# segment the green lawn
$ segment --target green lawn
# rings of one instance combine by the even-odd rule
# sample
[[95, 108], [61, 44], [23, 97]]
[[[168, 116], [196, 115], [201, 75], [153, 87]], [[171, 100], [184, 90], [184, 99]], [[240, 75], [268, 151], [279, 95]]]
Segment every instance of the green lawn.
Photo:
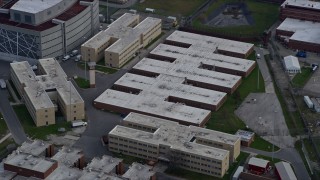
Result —
[[[201, 180], [216, 179], [220, 179], [222, 178], [218, 178], [211, 176], [207, 175], [191, 171], [177, 167], [170, 167], [164, 172], [171, 175], [190, 180]], [[237, 162], [234, 163], [230, 165], [229, 169], [222, 179], [226, 180], [229, 180], [239, 165], [243, 164], [249, 155], [248, 153], [241, 152], [237, 159]]]
[[9, 138], [7, 139], [3, 142], [0, 144], [0, 159], [5, 158], [9, 153], [8, 149], [7, 151], [7, 146], [11, 144], [16, 144], [13, 139], [14, 138]]
[[13, 108], [17, 115], [23, 127], [25, 132], [32, 138], [34, 138], [46, 140], [47, 135], [52, 134], [60, 134], [58, 131], [59, 128], [65, 128], [66, 130], [67, 131], [71, 129], [71, 123], [69, 122], [64, 121], [62, 122], [56, 122], [56, 124], [47, 126], [40, 127], [36, 127], [33, 120], [28, 111], [25, 105], [20, 105], [16, 106], [13, 106]]
[[89, 80], [87, 80], [81, 77], [78, 77], [74, 79], [74, 80], [79, 87], [85, 89], [90, 88], [90, 84]]
[[136, 9], [140, 11], [145, 11], [146, 8], [150, 8], [155, 9], [155, 13], [163, 15], [172, 16], [182, 15], [183, 16], [187, 16], [191, 14], [207, 0], [146, 0], [142, 3], [137, 2], [133, 9]]
[[126, 164], [130, 165], [134, 162], [145, 162], [145, 161], [144, 159], [140, 159], [140, 158], [127, 155], [126, 155], [119, 153], [114, 153], [113, 155], [118, 158], [120, 158], [124, 160], [122, 161]]
[[[97, 64], [95, 68], [98, 72], [99, 71], [103, 72], [107, 74], [112, 74], [118, 71], [117, 69], [107, 67], [103, 65], [104, 66], [100, 65]], [[82, 68], [80, 69], [85, 69], [85, 67], [84, 62], [81, 62], [77, 63], [78, 67]], [[87, 71], [89, 71], [89, 67], [87, 65]], [[99, 63], [101, 61], [100, 59]]]
[[[211, 118], [207, 124], [206, 125], [208, 129], [211, 129], [224, 132], [233, 134], [239, 129], [244, 129], [246, 128], [244, 122], [235, 115], [234, 112], [242, 102], [247, 96], [249, 93], [258, 92], [265, 92], [265, 88], [263, 78], [260, 72], [258, 72], [258, 68], [257, 66], [248, 77], [244, 78], [243, 79], [242, 83], [238, 89], [232, 95], [228, 95], [226, 102], [223, 105], [217, 112], [212, 112], [212, 114]], [[259, 73], [259, 89], [257, 86], [258, 73]], [[249, 56], [249, 58], [254, 58], [254, 56]]]
[[0, 138], [3, 136], [5, 136], [8, 130], [5, 120], [4, 120], [2, 115], [0, 112]]
[[296, 74], [292, 80], [292, 84], [295, 88], [296, 87], [302, 88], [305, 84], [310, 78], [312, 75], [312, 70], [311, 68], [303, 67], [301, 69], [301, 73]]
[[279, 12], [279, 5], [275, 4], [261, 2], [253, 0], [249, 0], [245, 1], [248, 9], [251, 13], [251, 15], [254, 20], [254, 25], [247, 25], [227, 27], [219, 28], [221, 27], [210, 27], [202, 24], [203, 19], [205, 19], [215, 10], [222, 5], [227, 2], [240, 2], [237, 0], [218, 0], [210, 6], [207, 11], [198, 17], [193, 23], [194, 27], [206, 30], [229, 34], [234, 34], [246, 36], [255, 35], [260, 35], [267, 29], [275, 22], [277, 21]]
[[148, 48], [154, 43], [162, 37], [165, 33], [163, 32], [162, 31], [160, 35], [159, 35], [148, 44], [145, 48], [146, 50]]
[[[257, 135], [255, 135], [255, 137], [254, 142], [249, 146], [252, 148], [261, 150], [265, 151], [272, 152], [272, 144], [265, 140], [259, 136]], [[278, 151], [280, 149], [279, 147], [275, 145], [274, 147], [274, 151]]]
[[311, 142], [307, 139], [303, 139], [304, 145], [306, 150], [307, 150], [310, 160], [317, 162], [317, 157], [314, 147], [313, 147]]

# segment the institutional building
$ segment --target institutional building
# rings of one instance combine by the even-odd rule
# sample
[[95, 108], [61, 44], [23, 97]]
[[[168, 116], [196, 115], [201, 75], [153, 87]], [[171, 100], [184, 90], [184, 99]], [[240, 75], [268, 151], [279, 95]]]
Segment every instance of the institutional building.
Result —
[[111, 24], [110, 24], [106, 30], [100, 32], [86, 42], [81, 46], [81, 54], [84, 61], [92, 61], [96, 62], [104, 59], [106, 65], [112, 67], [121, 67], [133, 57], [134, 57], [141, 48], [145, 47], [149, 44], [161, 34], [161, 19], [149, 17], [140, 22], [140, 16], [135, 14], [127, 13], [123, 15]]
[[287, 18], [291, 18], [304, 20], [316, 22], [320, 22], [320, 2], [316, 1], [306, 0], [286, 0], [280, 7], [280, 18], [281, 20], [285, 20]]
[[[279, 26], [276, 30], [276, 36], [281, 40], [286, 43], [288, 47], [295, 50], [302, 50], [314, 52], [320, 53], [320, 22], [309, 21], [298, 19], [286, 18]], [[319, 5], [320, 7], [320, 2]]]
[[169, 121], [149, 116], [134, 113], [130, 113], [123, 121], [123, 126], [117, 126], [108, 134], [109, 150], [115, 152], [137, 157], [144, 159], [155, 161], [161, 161], [172, 162], [178, 165], [179, 167], [200, 173], [218, 177], [223, 177], [229, 167], [230, 163], [234, 162], [240, 153], [240, 138], [233, 135], [220, 132], [197, 127], [180, 125], [176, 122]]
[[94, 35], [97, 31], [99, 27], [99, 0], [12, 0], [11, 2], [3, 6], [0, 12], [0, 41], [2, 45], [0, 47], [0, 55], [4, 60], [13, 61], [13, 60], [34, 62], [38, 59], [42, 58], [57, 57], [65, 55], [86, 41], [86, 39]]
[[[126, 74], [115, 83], [112, 88], [107, 90], [94, 100], [94, 106], [97, 108], [127, 114], [131, 112], [135, 112], [175, 121], [185, 125], [203, 126], [210, 119], [211, 113], [209, 112], [218, 110], [224, 103], [228, 94], [232, 94], [241, 83], [243, 77], [247, 77], [257, 65], [254, 61], [218, 54], [222, 50], [228, 54], [246, 57], [252, 50], [252, 44], [226, 40], [178, 31], [176, 31], [169, 36], [165, 42], [170, 44], [161, 44], [151, 51], [148, 57], [143, 59], [139, 62]], [[219, 52], [215, 51], [218, 47]]]
[[84, 101], [71, 82], [67, 80], [67, 76], [57, 61], [51, 58], [47, 59], [40, 59], [38, 62], [38, 74], [36, 75], [27, 61], [12, 63], [10, 64], [11, 68], [11, 74], [10, 72], [11, 79], [19, 94], [23, 99], [26, 106], [37, 127], [40, 126], [55, 124], [55, 112], [60, 110], [68, 121], [76, 120], [85, 118]]

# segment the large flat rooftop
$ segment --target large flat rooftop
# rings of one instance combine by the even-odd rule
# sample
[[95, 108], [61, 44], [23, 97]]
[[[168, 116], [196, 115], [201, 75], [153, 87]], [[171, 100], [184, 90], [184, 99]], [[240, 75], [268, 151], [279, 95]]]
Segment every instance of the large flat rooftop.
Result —
[[139, 41], [140, 36], [149, 30], [157, 24], [161, 23], [161, 19], [156, 18], [148, 17], [139, 23], [139, 15], [128, 13], [126, 13], [120, 17], [115, 21], [111, 24], [110, 24], [106, 30], [102, 31], [86, 42], [81, 46], [93, 48], [97, 49], [107, 42], [112, 40], [113, 41], [110, 46], [106, 48], [106, 51], [121, 53], [124, 49], [135, 41]]
[[123, 161], [122, 159], [117, 158], [105, 155], [101, 157], [103, 158], [96, 158], [98, 157], [93, 158], [89, 164], [87, 165], [85, 169], [90, 170], [88, 171], [93, 171], [105, 173], [109, 173], [113, 171], [119, 163]]
[[[109, 134], [144, 142], [156, 145], [158, 146], [160, 144], [169, 146], [174, 149], [186, 152], [193, 154], [197, 154], [206, 157], [210, 157], [214, 156], [214, 158], [219, 159], [224, 159], [229, 152], [225, 150], [205, 145], [199, 144], [192, 140], [197, 138], [206, 139], [210, 141], [218, 142], [232, 146], [236, 144], [240, 139], [239, 137], [233, 135], [220, 132], [197, 127], [193, 126], [187, 126], [181, 125], [175, 122], [169, 121], [162, 119], [135, 113], [130, 113], [124, 120], [126, 126], [116, 126]], [[150, 127], [150, 128], [155, 129], [154, 133], [136, 129], [131, 128], [128, 124], [133, 124]]]
[[64, 0], [20, 0], [14, 4], [11, 8], [13, 10], [22, 11], [20, 12], [36, 13], [40, 12], [52, 7], [61, 2], [66, 1]]
[[109, 175], [103, 172], [87, 171], [83, 171], [84, 174], [77, 180], [124, 180], [123, 178], [115, 176], [116, 175]]
[[218, 67], [220, 67], [241, 72], [247, 72], [255, 63], [255, 61], [233, 57], [223, 55], [214, 53], [213, 51], [199, 51], [198, 46], [191, 46], [188, 48], [183, 48], [181, 47], [164, 44], [159, 44], [155, 49], [150, 52], [150, 54], [152, 54], [178, 59], [182, 62], [180, 63], [186, 62], [184, 63], [194, 64], [195, 66], [199, 66], [202, 64]]
[[20, 167], [22, 168], [40, 172], [44, 173], [56, 163], [58, 163], [56, 161], [49, 159], [45, 159], [42, 157], [38, 157], [31, 155], [27, 154], [19, 153], [14, 152], [7, 157], [4, 163], [10, 165]]
[[308, 0], [286, 0], [281, 6], [283, 7], [287, 5], [292, 6], [300, 7], [302, 8], [311, 9], [320, 10], [320, 2]]
[[[205, 83], [227, 88], [232, 88], [241, 80], [240, 76], [233, 75], [217, 72], [212, 70], [202, 69], [193, 64], [185, 62], [184, 60], [176, 60], [172, 63], [163, 61], [160, 61], [148, 58], [144, 58], [133, 67], [134, 70], [140, 70], [148, 72], [151, 72], [159, 74], [164, 74], [173, 76], [186, 78], [188, 80]], [[200, 66], [200, 61], [199, 64]]]
[[10, 65], [12, 69], [15, 73], [20, 82], [25, 85], [25, 91], [32, 103], [36, 110], [37, 109], [48, 108], [55, 107], [46, 91], [56, 91], [67, 106], [68, 105], [78, 103], [82, 103], [84, 102], [80, 95], [75, 88], [71, 82], [67, 80], [67, 76], [57, 61], [51, 58], [48, 59], [39, 59], [38, 63], [44, 70], [46, 74], [40, 75], [36, 75], [31, 68], [28, 62], [24, 61], [25, 62], [21, 62], [11, 63]]
[[241, 54], [245, 54], [250, 51], [253, 47], [254, 45], [250, 43], [246, 43], [232, 40], [230, 40], [214, 37], [191, 33], [187, 32], [180, 31], [176, 31], [170, 35], [167, 39], [168, 40], [176, 42], [180, 42], [191, 45], [192, 49], [197, 49], [198, 51], [211, 52], [215, 52], [216, 50], [220, 50], [232, 52]]
[[85, 173], [79, 169], [75, 168], [73, 168], [66, 166], [62, 164], [59, 164], [57, 169], [56, 169], [45, 179], [48, 180], [73, 180], [78, 179]]
[[204, 103], [212, 105], [216, 105], [221, 102], [226, 95], [226, 93], [217, 91], [210, 90], [184, 84], [185, 78], [168, 75], [162, 74], [155, 78], [137, 75], [135, 74], [127, 73], [119, 79], [115, 84], [121, 86], [128, 87], [140, 90], [139, 96], [142, 98], [156, 96], [164, 100], [170, 96], [179, 98], [186, 99], [196, 102]]
[[38, 156], [44, 152], [51, 144], [48, 143], [44, 141], [40, 140], [28, 140], [24, 142], [17, 150], [21, 152], [26, 154], [30, 154], [36, 156]]
[[319, 32], [320, 27], [320, 23], [316, 22], [301, 20], [289, 18], [286, 18], [279, 26], [277, 29], [278, 30], [293, 32], [294, 34], [288, 39], [295, 40], [305, 42], [320, 44], [320, 30]]
[[128, 178], [131, 180], [140, 180], [145, 179], [143, 180], [151, 179], [149, 178], [155, 174], [156, 173], [152, 171], [152, 167], [147, 165], [145, 165], [138, 163], [134, 162], [129, 168], [129, 170], [121, 177]]
[[82, 158], [84, 155], [82, 151], [82, 150], [74, 148], [63, 146], [62, 148], [58, 150], [58, 152], [51, 158], [59, 162], [59, 164], [63, 164], [67, 166], [72, 167], [76, 161], [77, 162], [80, 158]]
[[154, 96], [142, 98], [137, 95], [109, 89], [104, 92], [96, 99], [93, 101], [96, 103], [101, 103], [123, 108], [130, 109], [130, 111], [142, 112], [169, 119], [173, 119], [178, 120], [185, 123], [197, 124], [201, 124], [205, 118], [209, 116], [211, 113], [210, 111], [192, 107], [184, 105], [180, 103], [174, 103], [165, 101], [161, 98]]

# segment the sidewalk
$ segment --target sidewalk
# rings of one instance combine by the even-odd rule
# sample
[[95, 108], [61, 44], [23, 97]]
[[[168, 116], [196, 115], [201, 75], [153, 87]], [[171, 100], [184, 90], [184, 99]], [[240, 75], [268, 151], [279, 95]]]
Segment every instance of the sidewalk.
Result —
[[1, 139], [0, 140], [0, 145], [2, 143], [11, 136], [11, 133], [9, 133]]

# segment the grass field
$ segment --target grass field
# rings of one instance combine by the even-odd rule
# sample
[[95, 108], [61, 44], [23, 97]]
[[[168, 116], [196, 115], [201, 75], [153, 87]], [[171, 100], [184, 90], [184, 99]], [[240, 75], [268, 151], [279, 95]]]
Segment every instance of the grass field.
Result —
[[0, 138], [3, 136], [5, 136], [8, 130], [5, 120], [4, 120], [2, 115], [0, 112]]
[[[202, 174], [184, 169], [177, 167], [170, 167], [164, 172], [171, 175], [183, 178], [190, 180], [203, 180], [214, 179], [218, 179], [204, 174]], [[226, 173], [222, 179], [227, 180], [229, 180], [231, 176], [239, 165], [243, 163], [247, 158], [250, 155], [247, 153], [241, 152], [239, 156], [238, 157], [236, 162], [230, 165], [228, 172]]]
[[253, 0], [249, 0], [245, 1], [247, 5], [248, 10], [251, 12], [251, 15], [254, 20], [254, 25], [249, 25], [237, 26], [218, 28], [220, 27], [210, 27], [203, 24], [202, 23], [200, 19], [205, 19], [214, 11], [219, 7], [225, 3], [228, 2], [240, 2], [237, 0], [218, 0], [210, 6], [205, 13], [201, 15], [192, 23], [195, 28], [203, 29], [209, 31], [222, 32], [220, 33], [232, 34], [243, 35], [243, 36], [255, 34], [253, 35], [259, 35], [264, 32], [264, 30], [268, 29], [278, 18], [279, 12], [279, 5], [267, 3], [260, 2]]
[[23, 127], [25, 132], [32, 138], [36, 138], [46, 140], [47, 135], [52, 134], [59, 134], [58, 129], [63, 127], [67, 131], [71, 129], [71, 125], [70, 122], [62, 121], [64, 122], [56, 122], [56, 124], [52, 125], [45, 126], [41, 127], [36, 127], [33, 120], [28, 111], [25, 105], [19, 105], [17, 106], [13, 106], [13, 108], [17, 115]]
[[[261, 150], [265, 151], [272, 152], [272, 144], [265, 140], [259, 136], [257, 135], [255, 135], [255, 137], [254, 142], [249, 146], [252, 148]], [[274, 151], [278, 151], [280, 149], [279, 147], [275, 145], [274, 147]]]
[[207, 0], [146, 0], [142, 3], [137, 2], [133, 9], [136, 9], [140, 11], [144, 11], [146, 8], [150, 8], [155, 9], [155, 13], [163, 15], [172, 16], [179, 16], [177, 15], [187, 16], [191, 14]]
[[[103, 65], [104, 66], [97, 64], [95, 68], [98, 72], [99, 71], [103, 72], [107, 74], [112, 74], [118, 71], [117, 70], [117, 69], [107, 67]], [[82, 68], [80, 69], [85, 69], [85, 66], [83, 62], [79, 62], [78, 64], [77, 62], [78, 67]], [[89, 71], [88, 65], [87, 67], [87, 71]], [[99, 62], [101, 65], [101, 60]]]
[[296, 74], [292, 80], [292, 84], [295, 88], [296, 87], [302, 88], [305, 84], [310, 78], [312, 75], [312, 69], [310, 68], [302, 67], [301, 69], [301, 73]]
[[90, 87], [90, 83], [89, 80], [83, 79], [85, 78], [78, 77], [74, 79], [74, 80], [79, 87], [82, 88], [86, 89]]

